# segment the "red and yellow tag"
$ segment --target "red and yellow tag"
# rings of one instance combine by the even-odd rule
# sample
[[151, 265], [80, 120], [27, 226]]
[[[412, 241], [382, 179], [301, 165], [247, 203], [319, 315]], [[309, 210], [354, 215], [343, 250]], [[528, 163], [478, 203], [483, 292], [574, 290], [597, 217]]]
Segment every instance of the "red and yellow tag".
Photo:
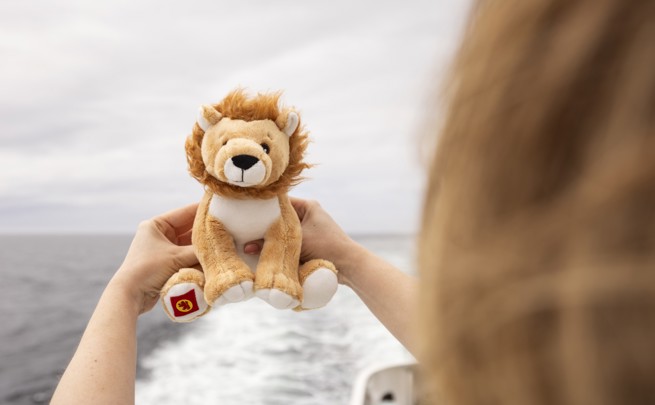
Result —
[[174, 312], [174, 316], [179, 317], [184, 316], [199, 310], [194, 289], [193, 289], [182, 295], [174, 296], [170, 297], [171, 305]]

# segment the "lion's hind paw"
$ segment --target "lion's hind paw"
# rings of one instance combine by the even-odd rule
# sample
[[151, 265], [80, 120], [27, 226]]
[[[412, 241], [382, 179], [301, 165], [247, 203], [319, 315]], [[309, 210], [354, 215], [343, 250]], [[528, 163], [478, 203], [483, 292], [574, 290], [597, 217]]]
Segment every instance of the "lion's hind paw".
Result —
[[175, 322], [190, 322], [205, 314], [209, 310], [208, 305], [204, 298], [202, 290], [198, 284], [191, 282], [186, 282], [173, 285], [161, 297], [161, 301], [169, 318]]
[[336, 292], [338, 285], [337, 276], [333, 270], [324, 267], [320, 267], [310, 274], [306, 279], [303, 284], [304, 297], [301, 305], [303, 309], [316, 309], [325, 306], [332, 298]]

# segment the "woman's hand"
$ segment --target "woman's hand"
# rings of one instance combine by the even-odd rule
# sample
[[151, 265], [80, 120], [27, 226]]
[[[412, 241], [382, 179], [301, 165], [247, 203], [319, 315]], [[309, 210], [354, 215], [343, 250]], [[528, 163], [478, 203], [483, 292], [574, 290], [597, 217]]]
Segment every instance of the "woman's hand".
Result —
[[[334, 263], [338, 271], [339, 282], [351, 288], [358, 295], [371, 311], [410, 351], [414, 349], [411, 333], [411, 318], [416, 307], [417, 285], [416, 280], [375, 255], [351, 239], [317, 202], [295, 198], [291, 198], [291, 202], [301, 222], [303, 236], [300, 261], [304, 262], [313, 259], [325, 259]], [[244, 252], [248, 254], [258, 254], [264, 241], [260, 240], [246, 245]]]
[[154, 306], [158, 299], [160, 290], [168, 279], [176, 272], [182, 268], [198, 266], [198, 262], [191, 244], [191, 232], [198, 204], [192, 204], [142, 222], [139, 226], [125, 259], [123, 263], [110, 282], [109, 288], [119, 288], [128, 293], [135, 301], [139, 308], [139, 313], [147, 312]]
[[[290, 197], [291, 202], [300, 220], [302, 229], [302, 244], [300, 261], [304, 262], [314, 259], [324, 259], [333, 262], [339, 271], [338, 275], [340, 283], [346, 284], [351, 272], [356, 266], [362, 255], [371, 255], [368, 251], [352, 240], [319, 204], [318, 202]], [[245, 254], [258, 254], [261, 250], [263, 240], [248, 243], [244, 248]]]
[[305, 262], [314, 259], [325, 259], [331, 261], [340, 269], [348, 266], [346, 262], [353, 252], [359, 245], [352, 240], [332, 218], [320, 205], [317, 201], [313, 201], [296, 198], [291, 198], [291, 202], [301, 222], [303, 237], [302, 241], [301, 262]]
[[134, 403], [134, 395], [136, 371], [136, 328], [138, 315], [151, 309], [159, 298], [159, 292], [169, 277], [181, 268], [196, 266], [198, 262], [191, 246], [191, 232], [198, 204], [193, 204], [156, 217], [140, 224], [124, 261], [104, 291], [91, 318], [76, 352], [60, 381], [51, 404], [123, 404]]

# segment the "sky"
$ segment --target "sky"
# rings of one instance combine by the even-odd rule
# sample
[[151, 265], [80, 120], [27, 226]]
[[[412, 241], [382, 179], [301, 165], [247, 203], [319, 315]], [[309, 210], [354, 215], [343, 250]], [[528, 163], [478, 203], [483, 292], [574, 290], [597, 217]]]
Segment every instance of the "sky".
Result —
[[419, 226], [425, 162], [422, 156], [424, 123], [439, 115], [433, 99], [460, 39], [470, 2], [449, 0], [401, 1], [198, 1], [188, 2], [161, 0], [92, 2], [84, 0], [49, 1], [38, 4], [16, 0], [3, 0], [0, 9], [0, 233], [132, 233], [139, 221], [200, 199], [203, 187], [188, 175], [183, 143], [192, 128], [199, 105], [218, 102], [228, 91], [240, 86], [255, 92], [284, 90], [283, 104], [296, 107], [313, 139], [306, 160], [317, 165], [304, 173], [308, 179], [291, 191], [291, 195], [317, 200], [350, 234], [413, 233]]

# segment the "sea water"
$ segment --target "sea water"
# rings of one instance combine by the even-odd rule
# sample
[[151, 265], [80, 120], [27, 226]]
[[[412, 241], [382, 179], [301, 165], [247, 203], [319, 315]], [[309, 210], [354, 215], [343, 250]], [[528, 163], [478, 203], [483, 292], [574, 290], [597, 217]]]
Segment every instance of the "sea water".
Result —
[[[175, 324], [167, 320], [159, 306], [139, 319], [139, 353], [136, 404], [346, 404], [357, 372], [368, 366], [406, 360], [412, 358], [378, 321], [350, 289], [341, 286], [327, 308], [299, 313], [276, 310], [256, 298], [244, 303], [226, 305], [189, 324]], [[72, 354], [103, 288], [121, 262], [130, 242], [131, 236], [0, 236], [0, 270], [3, 281], [0, 285], [0, 310], [4, 318], [0, 332], [0, 404], [24, 404], [47, 403]], [[359, 242], [405, 271], [413, 272], [412, 238], [407, 237], [378, 237], [357, 237]]]

